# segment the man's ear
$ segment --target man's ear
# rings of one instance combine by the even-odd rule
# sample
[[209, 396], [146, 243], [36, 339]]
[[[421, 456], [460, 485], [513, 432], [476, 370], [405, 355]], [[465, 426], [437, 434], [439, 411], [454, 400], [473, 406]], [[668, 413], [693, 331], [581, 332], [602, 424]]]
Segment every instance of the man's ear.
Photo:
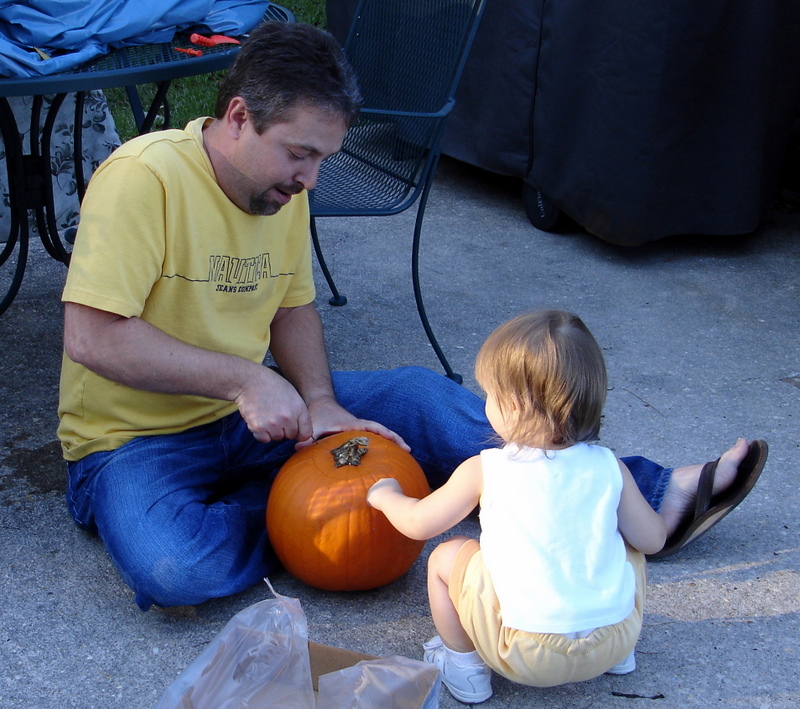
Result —
[[244, 99], [238, 96], [234, 96], [229, 103], [225, 116], [229, 131], [232, 138], [238, 138], [241, 134], [245, 125], [250, 118]]

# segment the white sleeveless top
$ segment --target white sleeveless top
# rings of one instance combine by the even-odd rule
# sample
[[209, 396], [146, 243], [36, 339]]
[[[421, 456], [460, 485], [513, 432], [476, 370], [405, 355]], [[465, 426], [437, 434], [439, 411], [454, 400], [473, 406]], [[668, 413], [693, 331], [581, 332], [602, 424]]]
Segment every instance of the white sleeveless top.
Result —
[[626, 559], [625, 545], [617, 526], [617, 510], [622, 489], [622, 476], [615, 455], [605, 447], [582, 443], [563, 450], [553, 451], [510, 446], [482, 451], [483, 493], [481, 500], [481, 549], [500, 604], [504, 626], [530, 632], [567, 634], [613, 624], [624, 620], [634, 608], [635, 581], [633, 569]]

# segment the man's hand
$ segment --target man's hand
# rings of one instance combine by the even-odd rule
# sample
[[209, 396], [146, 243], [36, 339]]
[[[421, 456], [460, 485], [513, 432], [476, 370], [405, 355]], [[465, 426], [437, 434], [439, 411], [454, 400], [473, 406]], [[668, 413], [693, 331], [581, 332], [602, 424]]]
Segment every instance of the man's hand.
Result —
[[271, 325], [271, 338], [270, 349], [276, 364], [287, 381], [292, 383], [307, 404], [313, 430], [306, 437], [298, 436], [297, 450], [326, 435], [343, 431], [362, 430], [378, 434], [394, 442], [406, 451], [410, 450], [400, 436], [377, 422], [357, 418], [339, 405], [335, 399], [320, 318], [313, 303], [303, 306], [279, 309]]
[[301, 442], [312, 443], [313, 428], [310, 414], [303, 399], [292, 385], [282, 377], [268, 368], [263, 368], [263, 375], [249, 382], [245, 388], [235, 399], [241, 415], [256, 439], [264, 443], [287, 439], [296, 439]]
[[298, 450], [324, 436], [344, 431], [356, 431], [360, 430], [372, 432], [394, 442], [406, 451], [411, 449], [399, 435], [377, 422], [357, 418], [345, 409], [331, 396], [325, 396], [317, 399], [308, 406], [313, 426], [313, 440], [302, 441], [296, 446]]

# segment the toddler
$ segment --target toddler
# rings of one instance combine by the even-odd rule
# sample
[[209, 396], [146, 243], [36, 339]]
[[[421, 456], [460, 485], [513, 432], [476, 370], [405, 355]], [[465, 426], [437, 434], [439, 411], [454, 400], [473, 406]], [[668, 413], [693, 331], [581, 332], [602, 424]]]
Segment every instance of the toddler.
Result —
[[590, 679], [606, 672], [624, 674], [635, 670], [634, 649], [641, 629], [646, 580], [644, 555], [660, 551], [667, 537], [664, 522], [643, 498], [626, 466], [608, 449], [592, 443], [598, 437], [607, 386], [605, 363], [597, 343], [580, 318], [562, 311], [550, 310], [521, 315], [491, 333], [476, 357], [476, 378], [486, 394], [486, 415], [503, 444], [465, 461], [445, 484], [422, 500], [406, 497], [394, 479], [381, 479], [370, 488], [366, 499], [401, 532], [415, 539], [430, 539], [456, 525], [480, 503], [481, 542], [459, 535], [439, 544], [429, 556], [428, 595], [437, 636], [424, 645], [424, 659], [437, 665], [450, 692], [459, 701], [478, 704], [491, 696], [491, 669], [518, 683], [543, 687]]

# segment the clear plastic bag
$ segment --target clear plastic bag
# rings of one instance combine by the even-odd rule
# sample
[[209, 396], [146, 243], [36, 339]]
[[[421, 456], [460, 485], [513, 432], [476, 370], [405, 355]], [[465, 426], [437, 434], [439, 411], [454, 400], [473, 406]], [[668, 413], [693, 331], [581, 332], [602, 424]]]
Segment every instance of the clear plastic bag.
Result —
[[441, 680], [437, 667], [432, 664], [409, 659], [401, 656], [367, 660], [339, 671], [319, 676], [319, 693], [317, 706], [321, 709], [438, 709]]
[[278, 595], [267, 581], [275, 597], [255, 604], [236, 614], [208, 646], [176, 679], [166, 690], [156, 709], [258, 709], [278, 706], [282, 709], [314, 709], [316, 705], [312, 686], [309, 660], [307, 622], [298, 600]]

